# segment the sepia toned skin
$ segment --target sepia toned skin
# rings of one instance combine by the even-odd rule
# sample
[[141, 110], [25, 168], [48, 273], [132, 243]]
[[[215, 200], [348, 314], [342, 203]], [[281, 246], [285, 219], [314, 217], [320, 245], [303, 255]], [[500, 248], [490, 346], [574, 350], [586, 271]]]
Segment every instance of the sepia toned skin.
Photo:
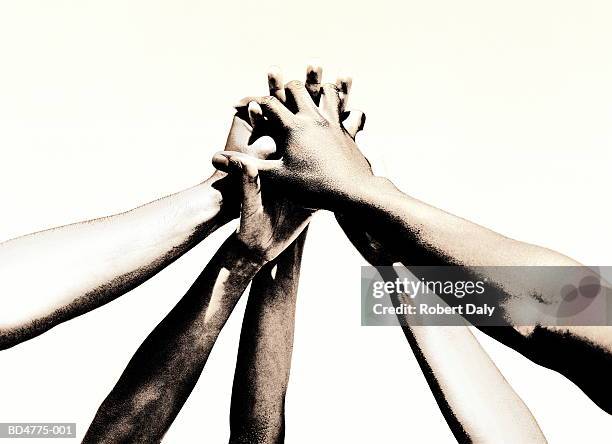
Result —
[[541, 443], [547, 442], [531, 412], [506, 380], [467, 326], [406, 326], [403, 330], [426, 380], [450, 428], [458, 442], [483, 443]]
[[[262, 191], [258, 172], [237, 159], [231, 163], [231, 172], [242, 177], [242, 199], [240, 224], [234, 240], [229, 239], [216, 254], [182, 300], [148, 337], [135, 354], [115, 387], [101, 405], [85, 438], [85, 442], [160, 441], [194, 387], [219, 333], [249, 282], [253, 280], [241, 336], [232, 400], [230, 441], [237, 443], [247, 442], [270, 443], [282, 442], [284, 435], [284, 402], [290, 367], [295, 307], [301, 257], [306, 234], [305, 228], [313, 212], [295, 205], [269, 187]], [[255, 135], [263, 113], [255, 103], [248, 107], [249, 130]], [[360, 129], [358, 125], [350, 128], [355, 133]]]
[[[467, 327], [404, 327], [404, 331], [445, 418], [459, 442], [542, 442], [546, 441], [530, 411], [504, 378]], [[293, 266], [294, 273], [281, 273], [281, 261], [275, 278], [262, 270], [254, 280], [242, 330], [232, 401], [230, 443], [271, 443], [284, 442], [284, 398], [289, 371], [293, 328], [294, 308], [289, 298], [295, 295], [296, 280], [282, 278], [299, 272], [299, 260], [289, 252], [296, 247], [297, 241], [278, 258], [294, 257]], [[385, 255], [383, 247], [345, 215], [337, 215], [338, 221], [371, 264], [392, 264], [391, 259]], [[285, 94], [280, 95], [274, 85], [281, 82], [272, 79], [270, 92], [285, 104]], [[307, 81], [305, 87], [315, 103], [318, 98], [316, 90]], [[348, 93], [349, 85], [338, 80], [339, 90]], [[309, 74], [306, 78], [320, 78], [320, 72], [316, 75]], [[283, 291], [274, 291], [282, 287], [283, 281], [287, 287]], [[261, 293], [259, 300], [254, 299], [255, 293]], [[342, 110], [346, 100], [339, 106]], [[273, 73], [272, 77], [281, 75]]]
[[[105, 304], [143, 283], [174, 261], [218, 228], [236, 217], [239, 206], [234, 188], [223, 172], [217, 171], [201, 184], [126, 212], [94, 220], [77, 223], [26, 235], [0, 244], [0, 350], [8, 348], [39, 335], [59, 324]], [[234, 116], [225, 149], [264, 157], [274, 150], [274, 145], [263, 139], [249, 145], [251, 130], [242, 119]], [[31, 279], [33, 272], [38, 278]]]
[[[221, 330], [246, 287], [264, 265], [278, 256], [306, 227], [311, 215], [310, 211], [298, 208], [285, 201], [269, 200], [261, 189], [261, 182], [256, 170], [247, 165], [232, 162], [232, 173], [239, 177], [242, 194], [240, 227], [220, 248], [182, 299], [147, 338], [136, 352], [116, 385], [100, 407], [83, 441], [87, 443], [113, 442], [159, 442], [172, 423], [197, 382], [215, 342]], [[281, 225], [274, 223], [282, 219]]]
[[289, 377], [293, 342], [297, 290], [299, 282], [300, 268], [307, 227], [298, 238], [275, 260], [264, 266], [253, 280], [242, 326], [232, 393], [230, 416], [230, 443], [284, 443], [285, 427], [285, 399]]
[[[473, 334], [458, 315], [452, 315], [457, 318], [452, 326], [411, 325], [416, 316], [407, 317], [397, 314], [400, 325], [446, 422], [459, 443], [545, 443], [546, 439], [529, 409], [507, 381]], [[391, 281], [399, 276], [393, 267], [377, 266], [378, 272], [385, 280]], [[414, 301], [403, 295], [397, 295], [400, 302], [407, 305], [412, 305]], [[366, 245], [359, 245], [359, 251], [366, 251], [370, 248]]]
[[[257, 168], [263, 176], [282, 185], [288, 196], [306, 207], [326, 209], [346, 215], [358, 215], [362, 223], [361, 230], [375, 234], [378, 243], [384, 247], [389, 257], [398, 257], [406, 265], [462, 265], [469, 276], [470, 267], [503, 265], [532, 266], [544, 265], [577, 266], [577, 262], [557, 252], [511, 239], [410, 197], [399, 190], [387, 179], [373, 175], [368, 163], [353, 140], [337, 122], [340, 111], [340, 99], [336, 85], [323, 85], [321, 101], [328, 103], [327, 112], [321, 112], [313, 102], [303, 84], [297, 81], [289, 83], [286, 92], [288, 101], [295, 104], [297, 112], [293, 112], [274, 97], [249, 98], [258, 102], [270, 124], [270, 134], [283, 152], [282, 158], [267, 160], [257, 159], [238, 153], [216, 153], [212, 161], [219, 169], [225, 169], [232, 158], [239, 158]], [[539, 364], [560, 372], [574, 382], [598, 405], [607, 412], [612, 413], [612, 400], [603, 388], [607, 386], [612, 364], [612, 336], [610, 327], [554, 327], [540, 326], [525, 328], [513, 322], [512, 313], [508, 312], [508, 327], [481, 327], [485, 332]], [[542, 304], [561, 304], [559, 288], [547, 287], [537, 280], [525, 280], [507, 285], [511, 278], [499, 272], [483, 276], [489, 283], [505, 292], [508, 300], [519, 301], [533, 294], [542, 294]], [[533, 305], [540, 302], [529, 300]]]
[[[54, 228], [26, 235], [0, 243], [0, 350], [6, 349], [39, 335], [59, 324], [95, 309], [130, 291], [155, 275], [192, 248], [214, 231], [237, 217], [239, 205], [234, 184], [226, 178], [227, 173], [217, 170], [201, 184], [119, 214]], [[274, 142], [269, 138], [255, 136], [247, 120], [234, 115], [224, 150], [264, 158], [275, 152]], [[357, 111], [346, 115], [345, 124], [356, 134], [364, 114]], [[34, 270], [38, 278], [30, 279]]]
[[[233, 388], [230, 417], [231, 443], [271, 443], [284, 442], [284, 403], [288, 380], [291, 359], [297, 290], [302, 252], [306, 235], [305, 229], [300, 237], [272, 263], [265, 266], [253, 280], [243, 323]], [[344, 113], [351, 84], [351, 78], [344, 77], [337, 80], [337, 84], [343, 92], [342, 111], [342, 125], [353, 139], [362, 128], [365, 118], [362, 112], [354, 110]], [[305, 87], [314, 101], [318, 101], [323, 68], [315, 64], [307, 68]], [[285, 88], [280, 70], [274, 69], [268, 73], [269, 93], [286, 104]], [[257, 122], [262, 123], [261, 108], [251, 105], [251, 125], [257, 130]]]

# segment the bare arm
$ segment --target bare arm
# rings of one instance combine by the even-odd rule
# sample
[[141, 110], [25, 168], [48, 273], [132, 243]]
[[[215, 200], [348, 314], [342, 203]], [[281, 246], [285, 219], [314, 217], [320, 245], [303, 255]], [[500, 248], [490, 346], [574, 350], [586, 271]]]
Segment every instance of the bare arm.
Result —
[[404, 332], [438, 404], [451, 430], [459, 442], [484, 443], [514, 442], [519, 443], [541, 443], [546, 441], [535, 419], [527, 407], [508, 383], [468, 328], [464, 326], [423, 326], [419, 327], [404, 327]]
[[284, 407], [292, 354], [296, 299], [299, 280], [301, 259], [306, 233], [306, 229], [295, 242], [273, 262], [264, 266], [253, 281], [244, 318], [234, 380], [230, 417], [231, 443], [278, 443], [284, 441]]
[[[118, 297], [141, 284], [167, 266], [215, 230], [238, 215], [237, 196], [225, 173], [217, 171], [203, 183], [123, 213], [99, 219], [77, 223], [23, 236], [0, 244], [0, 351], [43, 333], [56, 325], [94, 309]], [[248, 152], [256, 156], [265, 156], [270, 149], [266, 146], [250, 146], [249, 141], [252, 129], [244, 120], [235, 117], [228, 135], [226, 150]]]
[[294, 207], [288, 202], [276, 198], [266, 190], [262, 193], [258, 172], [238, 164], [233, 164], [234, 173], [240, 177], [243, 196], [239, 229], [223, 245], [181, 301], [148, 337], [135, 354], [117, 384], [100, 407], [85, 438], [85, 442], [155, 442], [161, 440], [196, 384], [218, 335], [247, 285], [263, 265], [275, 259], [287, 246], [291, 244], [307, 225], [311, 215], [310, 211]]
[[[392, 256], [401, 257], [403, 263], [416, 264], [461, 265], [467, 275], [472, 267], [509, 265], [520, 266], [580, 266], [577, 262], [555, 251], [511, 239], [466, 220], [447, 213], [403, 194], [388, 181], [374, 180], [364, 195], [362, 209], [374, 223], [367, 229], [378, 234], [377, 239], [394, 251]], [[561, 280], [552, 282], [540, 279], [537, 273], [522, 274], [519, 280], [503, 267], [495, 268], [478, 268], [479, 272], [491, 270], [485, 277], [491, 285], [503, 292], [508, 303], [499, 308], [505, 310], [508, 327], [480, 327], [481, 330], [520, 352], [535, 362], [562, 373], [576, 384], [595, 402], [608, 413], [612, 413], [612, 400], [605, 391], [612, 365], [612, 326], [551, 326], [538, 320], [530, 327], [514, 319], [512, 305], [543, 304], [549, 308], [563, 305]], [[600, 293], [605, 298], [606, 291]]]
[[[448, 425], [459, 443], [492, 443], [505, 442], [542, 443], [546, 440], [531, 412], [511, 386], [505, 379], [468, 327], [463, 325], [459, 316], [454, 326], [414, 326], [409, 323], [419, 316], [406, 318], [399, 314], [398, 318], [410, 346], [437, 403]], [[399, 276], [391, 267], [378, 267], [379, 274], [387, 281], [391, 281]], [[368, 256], [367, 260], [371, 261], [373, 247], [370, 242], [355, 243], [358, 250]], [[414, 302], [408, 297], [400, 295], [398, 302], [412, 306]], [[384, 252], [379, 247], [376, 259], [384, 261]]]
[[0, 244], [0, 348], [7, 348], [38, 335], [58, 324], [102, 305], [139, 285], [175, 260], [227, 220], [221, 213], [223, 202], [222, 194], [214, 186], [223, 176], [217, 174], [202, 184], [123, 213], [104, 218], [60, 227], [28, 235]]
[[250, 256], [234, 235], [224, 243], [183, 298], [146, 339], [132, 358], [118, 382], [100, 407], [84, 439], [87, 443], [110, 442], [159, 442], [186, 401], [202, 371], [218, 335], [242, 293], [261, 266], [261, 261], [246, 259]]
[[[274, 97], [257, 98], [271, 126], [269, 130], [284, 156], [277, 160], [262, 160], [235, 153], [217, 153], [212, 160], [222, 170], [236, 158], [253, 165], [265, 176], [282, 184], [286, 193], [306, 206], [331, 210], [346, 217], [356, 215], [363, 224], [360, 228], [374, 234], [391, 257], [400, 257], [403, 263], [425, 265], [461, 265], [469, 276], [474, 266], [519, 265], [524, 266], [541, 265], [574, 266], [578, 263], [554, 251], [510, 239], [478, 225], [447, 213], [403, 194], [386, 179], [373, 176], [369, 164], [352, 139], [339, 122], [341, 103], [338, 89], [333, 85], [323, 85], [320, 106], [315, 106], [301, 82], [290, 82], [285, 90], [290, 102], [298, 105], [295, 113]], [[612, 400], [605, 391], [612, 368], [612, 335], [609, 327], [548, 327], [535, 320], [536, 327], [524, 328], [513, 319], [513, 313], [508, 310], [507, 327], [481, 328], [492, 336], [522, 353], [534, 361], [562, 373], [578, 385], [604, 410], [612, 413]], [[503, 272], [485, 276], [490, 286], [500, 289], [507, 301], [522, 304], [557, 306], [562, 304], [561, 282], [541, 282], [536, 279], [513, 279]]]

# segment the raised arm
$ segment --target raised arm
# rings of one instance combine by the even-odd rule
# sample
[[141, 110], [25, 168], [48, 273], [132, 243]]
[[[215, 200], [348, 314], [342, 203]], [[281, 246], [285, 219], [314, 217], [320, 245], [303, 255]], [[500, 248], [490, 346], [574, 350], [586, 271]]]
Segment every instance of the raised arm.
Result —
[[[501, 373], [469, 329], [457, 315], [454, 326], [414, 326], [410, 324], [419, 316], [405, 317], [399, 313], [397, 316], [410, 346], [437, 403], [448, 425], [459, 443], [497, 443], [502, 442], [541, 443], [546, 441], [533, 415]], [[399, 276], [395, 268], [378, 266], [378, 272], [385, 281], [392, 281]], [[400, 299], [396, 303], [416, 305], [408, 296], [393, 294]], [[369, 252], [371, 258], [371, 247], [358, 242], [357, 247], [361, 252]], [[385, 261], [382, 255], [377, 258]]]
[[307, 224], [311, 215], [310, 211], [293, 207], [290, 203], [277, 199], [271, 189], [260, 190], [260, 181], [257, 170], [233, 162], [234, 175], [239, 176], [243, 192], [240, 226], [237, 232], [226, 241], [184, 297], [148, 337], [135, 354], [115, 387], [101, 405], [83, 442], [157, 442], [163, 437], [197, 382], [220, 331], [247, 285], [263, 265], [274, 259], [297, 237]]
[[[239, 154], [217, 153], [212, 160], [220, 168], [225, 168], [232, 158], [238, 157], [253, 164], [267, 177], [285, 185], [283, 190], [307, 207], [329, 209], [337, 213], [359, 217], [365, 229], [376, 234], [391, 257], [399, 256], [405, 264], [434, 265], [461, 265], [469, 277], [473, 266], [518, 265], [579, 265], [575, 261], [553, 251], [507, 238], [478, 225], [447, 213], [403, 194], [389, 180], [373, 176], [368, 163], [340, 122], [340, 99], [337, 87], [328, 84], [322, 87], [321, 105], [317, 107], [311, 100], [305, 87], [299, 82], [290, 82], [285, 90], [289, 101], [298, 105], [295, 114], [272, 96], [258, 99], [271, 126], [270, 133], [285, 154], [279, 160], [258, 160]], [[612, 366], [612, 335], [609, 327], [549, 327], [534, 319], [534, 328], [523, 328], [513, 317], [513, 312], [506, 311], [508, 328], [489, 328], [485, 331], [538, 363], [559, 371], [577, 384], [601, 407], [612, 413], [612, 402], [605, 389]], [[519, 305], [546, 306], [544, 313], [563, 303], [562, 282], [540, 282], [537, 278], [513, 280], [499, 270], [484, 276], [492, 287], [500, 289], [505, 300]]]
[[264, 444], [273, 444], [283, 442], [285, 431], [284, 408], [292, 354], [296, 299], [299, 280], [301, 260], [306, 234], [306, 230], [275, 260], [262, 268], [252, 283], [242, 328], [232, 395], [230, 418], [230, 426], [231, 430], [230, 443], [241, 444], [253, 443]]
[[[235, 193], [224, 178], [226, 173], [217, 171], [208, 180], [191, 188], [160, 199], [127, 212], [99, 219], [69, 225], [23, 236], [0, 244], [0, 351], [43, 333], [58, 324], [94, 309], [122, 295], [148, 279], [171, 263], [217, 228], [238, 215], [238, 208]], [[251, 130], [249, 124], [238, 118], [234, 118], [226, 146], [226, 150], [240, 150], [257, 156], [266, 154], [269, 146], [248, 146]]]
[[416, 326], [403, 328], [405, 334], [428, 384], [453, 434], [459, 443], [541, 443], [546, 441], [533, 415], [503, 376], [467, 326]]

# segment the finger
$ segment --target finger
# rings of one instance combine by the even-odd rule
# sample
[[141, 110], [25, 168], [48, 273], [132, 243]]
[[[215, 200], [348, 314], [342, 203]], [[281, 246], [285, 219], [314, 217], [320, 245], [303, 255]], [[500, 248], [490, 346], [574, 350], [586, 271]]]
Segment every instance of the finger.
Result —
[[257, 168], [248, 160], [244, 158], [243, 159], [234, 158], [230, 162], [235, 170], [240, 172], [241, 176], [242, 202], [242, 207], [241, 212], [243, 216], [251, 215], [262, 208], [261, 189], [261, 182], [259, 178], [259, 174]]
[[260, 106], [257, 102], [253, 101], [248, 104], [248, 114], [250, 123], [253, 128], [256, 128], [264, 119], [262, 110]]
[[340, 104], [340, 110], [341, 112], [345, 110], [348, 102], [348, 96], [350, 92], [352, 85], [352, 78], [349, 76], [345, 76], [343, 77], [339, 77], [336, 82], [336, 85], [339, 90]]
[[331, 122], [335, 122], [339, 123], [340, 108], [340, 104], [339, 91], [336, 85], [328, 83], [323, 85], [321, 89], [322, 93], [319, 106], [319, 109], [324, 116]]
[[316, 110], [316, 106], [307, 90], [302, 82], [295, 80], [285, 84], [285, 91], [287, 99], [286, 103], [288, 108], [297, 113], [298, 112], [312, 111]]
[[263, 111], [265, 117], [271, 121], [284, 127], [290, 126], [294, 120], [295, 116], [288, 108], [275, 97], [271, 96], [267, 96], [254, 100], [254, 101], [258, 103]]
[[356, 135], [359, 131], [363, 130], [365, 124], [366, 118], [365, 114], [361, 111], [357, 110], [351, 110], [343, 121], [342, 123], [344, 127], [351, 137], [354, 139]]
[[248, 122], [236, 115], [232, 118], [232, 123], [226, 140], [225, 149], [228, 150], [234, 150], [238, 147], [246, 144], [250, 137], [252, 133], [252, 129]]
[[235, 103], [233, 107], [237, 110], [241, 110], [246, 108], [251, 101], [255, 101], [263, 96], [248, 96], [243, 98], [236, 103]]
[[275, 66], [271, 66], [269, 70], [267, 75], [268, 79], [268, 83], [270, 94], [278, 99], [282, 102], [286, 102], [282, 72], [279, 67]]
[[214, 154], [212, 160], [213, 165], [220, 170], [228, 173], [232, 172], [232, 167], [238, 164], [248, 164], [253, 166], [261, 172], [264, 172], [268, 174], [272, 174], [282, 168], [282, 160], [269, 160], [259, 159], [246, 154], [234, 151], [222, 151]]
[[305, 87], [309, 93], [314, 103], [318, 105], [320, 97], [320, 89], [322, 78], [322, 67], [317, 63], [315, 62], [308, 65], [306, 74], [306, 78]]
[[254, 102], [258, 103], [263, 111], [264, 116], [275, 123], [287, 126], [291, 124], [294, 118], [293, 113], [275, 97], [271, 96], [251, 96], [241, 99], [235, 107], [237, 109], [242, 109], [248, 106], [249, 102]]

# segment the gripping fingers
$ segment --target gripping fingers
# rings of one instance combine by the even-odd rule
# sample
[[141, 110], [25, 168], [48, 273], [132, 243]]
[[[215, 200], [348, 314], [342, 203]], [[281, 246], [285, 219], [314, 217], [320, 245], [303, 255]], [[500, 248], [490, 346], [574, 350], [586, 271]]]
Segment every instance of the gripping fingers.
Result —
[[259, 159], [246, 154], [234, 151], [221, 151], [214, 154], [212, 160], [213, 165], [219, 170], [230, 173], [232, 172], [232, 167], [237, 164], [251, 166], [260, 172], [265, 172], [272, 175], [280, 171], [282, 164], [282, 160], [269, 160]]
[[282, 73], [279, 67], [275, 66], [271, 66], [269, 70], [267, 75], [268, 79], [268, 83], [270, 95], [275, 97], [282, 102], [286, 102], [286, 98]]
[[327, 118], [330, 123], [339, 123], [340, 117], [340, 100], [338, 87], [336, 85], [327, 83], [321, 88], [322, 94], [320, 101], [319, 109], [323, 115]]
[[285, 91], [287, 99], [287, 106], [296, 113], [308, 111], [316, 111], [316, 106], [313, 101], [305, 86], [302, 82], [295, 80], [288, 82], [285, 86]]
[[248, 114], [250, 123], [253, 128], [256, 128], [260, 122], [264, 119], [262, 110], [259, 104], [255, 101], [251, 101], [248, 105]]
[[341, 112], [345, 110], [348, 102], [348, 96], [350, 92], [352, 85], [352, 78], [348, 76], [343, 77], [339, 77], [336, 82], [336, 86], [339, 90], [340, 106], [340, 110]]
[[313, 63], [308, 65], [306, 74], [306, 78], [305, 87], [315, 104], [319, 105], [320, 94], [320, 90], [322, 78], [322, 67], [317, 63]]
[[282, 126], [287, 127], [291, 125], [294, 119], [293, 113], [282, 103], [275, 97], [271, 96], [261, 97], [253, 100], [258, 103], [263, 111], [265, 117], [269, 120]]
[[248, 106], [250, 102], [257, 102], [263, 111], [263, 115], [270, 121], [283, 126], [289, 126], [292, 122], [294, 118], [293, 113], [286, 108], [276, 97], [270, 96], [256, 97], [258, 96], [249, 96], [240, 100], [234, 107], [237, 109], [243, 109]]
[[[351, 110], [348, 114], [342, 123], [344, 127], [351, 137], [354, 139], [359, 131], [363, 130], [365, 124], [366, 118], [365, 114], [361, 111], [357, 110]], [[343, 116], [347, 114], [348, 113], [343, 113]]]
[[232, 159], [230, 163], [235, 171], [241, 173], [242, 205], [242, 216], [248, 216], [253, 214], [262, 208], [261, 188], [261, 184], [257, 168], [252, 163], [243, 161], [244, 159]]

